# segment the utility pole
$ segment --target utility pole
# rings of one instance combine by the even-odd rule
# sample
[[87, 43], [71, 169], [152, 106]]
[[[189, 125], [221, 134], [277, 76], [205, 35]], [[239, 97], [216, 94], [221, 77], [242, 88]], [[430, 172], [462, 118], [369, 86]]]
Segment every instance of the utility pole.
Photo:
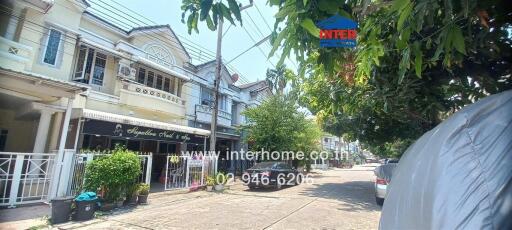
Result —
[[[222, 66], [222, 58], [221, 51], [223, 32], [223, 18], [221, 15], [220, 17], [217, 30], [218, 33], [217, 36], [216, 63], [216, 67], [214, 85], [214, 102], [212, 112], [211, 128], [210, 129], [211, 132], [210, 137], [210, 151], [215, 151], [216, 147], [216, 139], [217, 121], [218, 113], [219, 91], [219, 87], [221, 78]], [[250, 0], [250, 4], [244, 7], [240, 7], [240, 11], [244, 10], [252, 6], [253, 6], [253, 0]]]

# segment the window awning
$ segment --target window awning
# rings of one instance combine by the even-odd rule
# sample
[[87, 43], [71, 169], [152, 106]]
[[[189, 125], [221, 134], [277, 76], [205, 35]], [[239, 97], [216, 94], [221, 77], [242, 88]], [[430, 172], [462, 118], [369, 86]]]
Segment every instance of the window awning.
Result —
[[211, 131], [191, 127], [150, 120], [111, 113], [88, 109], [84, 109], [82, 114], [84, 118], [113, 122], [138, 126], [148, 127], [157, 129], [161, 129], [173, 131], [176, 131], [193, 134], [205, 136], [209, 136]]
[[168, 68], [152, 61], [146, 58], [142, 57], [137, 57], [138, 61], [139, 62], [150, 67], [163, 72], [177, 77], [182, 79], [189, 82], [190, 78], [184, 74], [174, 70]]

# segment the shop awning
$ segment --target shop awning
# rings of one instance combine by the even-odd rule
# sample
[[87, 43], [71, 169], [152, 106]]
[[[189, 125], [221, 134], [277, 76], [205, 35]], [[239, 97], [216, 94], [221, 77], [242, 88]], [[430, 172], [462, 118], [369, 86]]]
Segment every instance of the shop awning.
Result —
[[210, 136], [210, 131], [202, 129], [194, 128], [186, 126], [179, 125], [162, 122], [133, 117], [122, 115], [105, 112], [94, 110], [87, 109], [83, 109], [83, 117], [86, 118], [104, 121], [126, 124], [137, 126], [141, 126], [146, 127], [165, 130], [176, 131], [192, 134], [206, 136]]

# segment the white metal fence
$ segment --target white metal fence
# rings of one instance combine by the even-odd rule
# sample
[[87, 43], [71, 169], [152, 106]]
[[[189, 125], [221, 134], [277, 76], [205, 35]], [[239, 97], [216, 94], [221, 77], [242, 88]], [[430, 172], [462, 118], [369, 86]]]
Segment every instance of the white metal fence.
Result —
[[181, 189], [186, 188], [195, 188], [206, 185], [206, 180], [207, 176], [213, 176], [217, 170], [217, 159], [215, 156], [203, 155], [192, 156], [174, 155], [167, 156], [165, 183], [165, 190]]
[[[109, 155], [109, 153], [99, 152], [83, 152], [75, 155], [74, 154], [73, 165], [68, 186], [67, 194], [71, 196], [77, 195], [83, 191], [83, 187], [85, 180], [86, 167], [87, 163], [99, 158]], [[150, 185], [151, 177], [152, 153], [137, 153], [140, 160], [142, 170], [138, 180], [139, 183], [146, 183]]]
[[30, 153], [8, 152], [0, 152], [0, 206], [5, 206], [7, 205], [12, 207], [18, 204], [23, 204], [48, 201], [50, 188], [52, 184], [54, 166], [56, 154], [50, 153]]

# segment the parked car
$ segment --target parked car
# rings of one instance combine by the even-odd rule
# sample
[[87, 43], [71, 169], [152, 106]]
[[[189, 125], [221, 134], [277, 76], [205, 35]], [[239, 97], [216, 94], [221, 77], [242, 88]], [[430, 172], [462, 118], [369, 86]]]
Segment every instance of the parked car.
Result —
[[376, 203], [381, 206], [383, 205], [387, 192], [387, 188], [390, 182], [391, 182], [392, 174], [397, 165], [398, 161], [399, 160], [389, 160], [387, 164], [379, 165], [381, 166], [376, 167], [374, 172], [376, 176], [375, 185], [375, 191]]
[[272, 187], [276, 189], [280, 189], [284, 185], [295, 185], [300, 184], [302, 179], [301, 176], [296, 169], [290, 166], [286, 163], [278, 162], [262, 162], [256, 164], [252, 167], [246, 170], [242, 176], [242, 180], [250, 189], [254, 189], [258, 187]]

